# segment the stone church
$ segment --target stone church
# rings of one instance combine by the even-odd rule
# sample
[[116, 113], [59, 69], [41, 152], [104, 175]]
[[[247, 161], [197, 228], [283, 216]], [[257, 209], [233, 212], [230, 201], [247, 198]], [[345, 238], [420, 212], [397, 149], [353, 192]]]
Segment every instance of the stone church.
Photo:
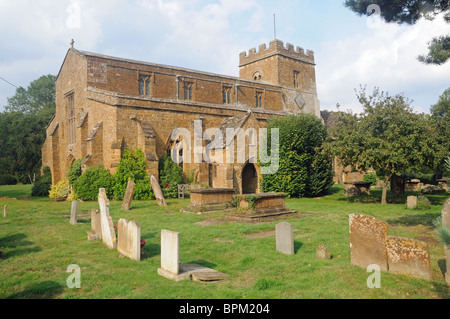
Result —
[[[176, 142], [172, 137], [173, 130], [180, 127], [188, 130], [194, 139], [194, 123], [204, 131], [213, 128], [225, 129], [230, 128], [245, 130], [265, 128], [271, 118], [288, 114], [312, 113], [320, 118], [320, 109], [316, 85], [314, 52], [275, 40], [267, 46], [263, 44], [239, 55], [239, 77], [230, 76], [108, 56], [78, 50], [72, 47], [68, 50], [56, 79], [56, 114], [46, 128], [47, 137], [42, 149], [42, 166], [51, 168], [53, 183], [65, 179], [70, 166], [77, 159], [82, 159], [82, 169], [102, 165], [114, 174], [124, 150], [140, 148], [146, 156], [148, 173], [158, 178], [158, 161], [161, 156], [172, 151]], [[188, 176], [193, 173], [197, 182], [216, 188], [233, 188], [239, 193], [254, 193], [259, 191], [260, 167], [249, 160], [244, 163], [196, 162], [182, 162], [183, 172]], [[254, 137], [248, 134], [245, 141], [246, 150]], [[209, 140], [202, 140], [203, 148]]]

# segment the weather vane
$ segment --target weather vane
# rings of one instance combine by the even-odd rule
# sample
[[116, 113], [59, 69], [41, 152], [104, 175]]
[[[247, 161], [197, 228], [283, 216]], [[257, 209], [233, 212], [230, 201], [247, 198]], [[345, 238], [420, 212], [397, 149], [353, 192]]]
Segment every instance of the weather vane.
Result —
[[74, 40], [72, 39], [70, 43], [72, 49], [73, 47], [74, 49]]

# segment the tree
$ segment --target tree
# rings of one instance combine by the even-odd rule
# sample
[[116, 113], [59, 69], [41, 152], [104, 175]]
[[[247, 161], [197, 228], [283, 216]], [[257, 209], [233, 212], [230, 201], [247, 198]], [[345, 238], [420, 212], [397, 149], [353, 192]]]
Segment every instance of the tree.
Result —
[[[359, 15], [369, 15], [373, 14], [369, 7], [375, 4], [379, 6], [380, 10], [380, 17], [385, 21], [389, 23], [398, 23], [414, 24], [419, 20], [424, 18], [432, 20], [438, 15], [443, 13], [446, 21], [450, 22], [450, 0], [397, 0], [393, 1], [389, 0], [379, 0], [375, 3], [371, 0], [345, 0], [344, 5]], [[418, 57], [418, 60], [427, 64], [435, 64], [440, 65], [445, 63], [450, 56], [450, 35], [444, 35], [432, 39], [429, 43], [429, 53]]]
[[431, 115], [431, 124], [433, 128], [433, 133], [435, 136], [436, 144], [439, 148], [437, 154], [435, 162], [435, 174], [437, 178], [442, 177], [445, 173], [445, 159], [449, 156], [450, 150], [450, 88], [447, 88], [439, 98], [438, 102], [430, 107]]
[[344, 166], [350, 165], [363, 170], [374, 169], [378, 176], [383, 176], [384, 182], [381, 204], [387, 204], [387, 189], [390, 179], [394, 176], [403, 176], [407, 169], [419, 171], [424, 167], [434, 167], [437, 149], [433, 139], [435, 138], [429, 116], [414, 113], [407, 99], [402, 95], [390, 96], [376, 88], [371, 96], [367, 96], [365, 88], [361, 88], [357, 95], [359, 101], [363, 107], [363, 112], [359, 115], [348, 113], [341, 114], [337, 124], [330, 131], [331, 138], [326, 142], [326, 148], [330, 154], [339, 158]]
[[0, 183], [10, 183], [13, 181], [17, 183], [28, 183], [33, 181], [35, 175], [40, 175], [41, 163], [41, 149], [46, 137], [45, 129], [52, 116], [55, 114], [55, 103], [54, 99], [55, 93], [55, 76], [48, 75], [31, 82], [27, 90], [21, 87], [16, 90], [16, 94], [8, 99], [8, 103], [5, 107], [5, 112], [0, 113]]
[[306, 114], [302, 115], [290, 115], [271, 120], [268, 125], [268, 140], [271, 140], [270, 130], [274, 128], [279, 128], [279, 164], [278, 171], [274, 174], [263, 175], [262, 185], [265, 192], [283, 192], [287, 193], [292, 197], [314, 197], [319, 196], [325, 193], [333, 183], [332, 167], [330, 158], [322, 152], [322, 145], [327, 135], [326, 128], [322, 121], [312, 114]]
[[44, 110], [49, 110], [54, 112], [55, 108], [55, 85], [56, 77], [53, 75], [45, 75], [31, 82], [27, 88], [20, 87], [16, 89], [15, 95], [7, 99], [8, 103], [5, 107], [6, 112], [18, 112], [24, 114], [35, 114]]

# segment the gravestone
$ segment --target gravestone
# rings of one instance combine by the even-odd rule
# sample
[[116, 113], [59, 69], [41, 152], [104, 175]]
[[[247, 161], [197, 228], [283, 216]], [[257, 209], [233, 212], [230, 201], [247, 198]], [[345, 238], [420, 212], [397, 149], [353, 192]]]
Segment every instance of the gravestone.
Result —
[[7, 207], [9, 206], [5, 205], [4, 208], [3, 217], [6, 218], [7, 216]]
[[141, 254], [140, 253], [140, 247], [141, 227], [137, 222], [133, 221], [129, 221], [125, 219], [120, 219], [118, 223], [118, 240], [117, 249], [120, 254], [129, 258], [136, 261], [140, 261]]
[[181, 264], [179, 257], [179, 233], [167, 230], [161, 230], [161, 266], [156, 272], [161, 276], [171, 280], [178, 281], [193, 279], [193, 280], [206, 282], [222, 280], [227, 278], [230, 276], [225, 274], [198, 264]]
[[104, 188], [100, 188], [99, 193], [98, 200], [100, 208], [101, 220], [102, 235], [102, 239], [106, 246], [111, 249], [117, 249], [117, 242], [112, 219], [109, 213], [109, 201], [106, 195], [106, 192]]
[[77, 225], [77, 221], [78, 213], [79, 202], [77, 201], [72, 201], [71, 208], [70, 224], [75, 225]]
[[99, 210], [93, 209], [91, 211], [91, 228], [98, 237], [100, 240], [102, 237], [101, 216], [101, 214]]
[[351, 259], [351, 264], [366, 268], [371, 264], [375, 264], [379, 266], [381, 270], [388, 271], [388, 263], [386, 245], [386, 239], [388, 231], [388, 224], [373, 217], [361, 214], [350, 214], [349, 219], [350, 245]]
[[293, 255], [294, 253], [294, 246], [293, 229], [292, 225], [286, 222], [283, 222], [276, 225], [276, 250], [281, 253], [289, 255]]
[[388, 257], [389, 272], [400, 274], [408, 275], [413, 277], [431, 280], [431, 263], [428, 245], [422, 242], [406, 238], [391, 236], [387, 236], [386, 244]]
[[179, 256], [179, 233], [167, 230], [161, 230], [161, 268], [164, 270], [176, 275], [178, 275], [180, 271]]
[[159, 206], [167, 206], [162, 192], [159, 184], [156, 178], [152, 175], [151, 176], [151, 182], [152, 188], [156, 198], [156, 200]]
[[122, 205], [122, 209], [128, 211], [130, 208], [131, 203], [133, 198], [135, 187], [136, 186], [134, 182], [130, 180], [129, 179], [127, 186], [123, 201]]
[[407, 199], [407, 208], [409, 209], [413, 209], [417, 207], [418, 199], [418, 197], [416, 196], [408, 196]]
[[[441, 214], [442, 220], [443, 225], [449, 229], [450, 229], [450, 197], [445, 203], [442, 210]], [[450, 245], [445, 245], [446, 266], [447, 270], [445, 276], [445, 277], [447, 284], [450, 284]]]

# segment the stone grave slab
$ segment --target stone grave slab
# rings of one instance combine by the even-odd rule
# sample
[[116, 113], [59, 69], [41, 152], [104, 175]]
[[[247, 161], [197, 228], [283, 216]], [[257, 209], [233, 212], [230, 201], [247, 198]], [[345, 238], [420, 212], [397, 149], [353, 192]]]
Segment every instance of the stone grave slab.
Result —
[[196, 264], [181, 264], [179, 260], [179, 233], [167, 230], [161, 230], [161, 266], [156, 272], [161, 276], [174, 281], [191, 280], [205, 282], [210, 282], [222, 280], [227, 278], [230, 276], [209, 268]]
[[407, 208], [409, 209], [413, 209], [417, 207], [418, 199], [418, 197], [416, 196], [408, 196], [407, 199]]
[[167, 230], [161, 230], [161, 269], [165, 271], [174, 275], [178, 275], [180, 271], [179, 254], [179, 233]]
[[431, 280], [431, 263], [428, 245], [422, 242], [406, 238], [393, 236], [387, 236], [387, 248], [389, 271], [395, 273], [409, 275], [413, 277]]
[[123, 201], [122, 205], [122, 209], [127, 211], [131, 208], [130, 207], [133, 197], [136, 184], [133, 181], [129, 180], [127, 186]]
[[77, 201], [72, 201], [71, 206], [70, 224], [75, 225], [77, 225], [78, 212], [79, 206], [79, 202]]
[[290, 223], [284, 222], [282, 222], [276, 225], [276, 250], [281, 253], [289, 255], [293, 255], [294, 253], [294, 244], [293, 227]]
[[373, 217], [362, 214], [350, 214], [349, 219], [350, 244], [351, 264], [366, 268], [371, 264], [375, 264], [379, 266], [381, 270], [388, 271], [388, 263], [386, 245], [386, 239], [388, 231], [388, 224]]
[[129, 258], [136, 261], [140, 261], [141, 256], [140, 251], [141, 228], [139, 223], [125, 219], [120, 219], [118, 223], [118, 240], [117, 249], [120, 254]]
[[100, 188], [99, 193], [98, 200], [100, 208], [101, 220], [102, 235], [102, 239], [106, 246], [111, 249], [117, 249], [117, 241], [115, 233], [112, 219], [109, 213], [109, 201], [106, 195], [106, 192], [104, 188]]
[[91, 230], [97, 235], [99, 239], [102, 239], [102, 235], [101, 218], [101, 214], [99, 210], [93, 209], [91, 211]]
[[157, 202], [159, 206], [167, 206], [162, 191], [158, 182], [156, 178], [152, 175], [151, 174], [151, 178], [150, 178], [153, 191], [155, 195], [156, 199]]

